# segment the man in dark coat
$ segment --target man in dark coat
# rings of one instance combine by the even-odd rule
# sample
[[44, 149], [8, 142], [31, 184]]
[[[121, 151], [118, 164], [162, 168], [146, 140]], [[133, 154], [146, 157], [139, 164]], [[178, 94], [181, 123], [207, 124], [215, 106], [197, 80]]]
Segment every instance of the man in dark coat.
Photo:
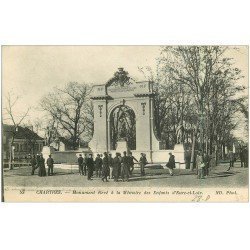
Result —
[[138, 162], [138, 161], [132, 154], [132, 152], [129, 152], [128, 158], [129, 164], [129, 173], [131, 177], [134, 169], [134, 161]]
[[82, 154], [80, 154], [78, 158], [79, 173], [80, 175], [84, 175], [83, 170], [84, 164], [84, 160], [82, 156]]
[[168, 169], [171, 176], [173, 176], [173, 170], [175, 167], [175, 157], [174, 156], [170, 151], [169, 156], [169, 160], [167, 164], [166, 165], [166, 166]]
[[148, 162], [147, 163], [146, 155], [143, 153], [141, 153], [141, 156], [139, 161], [140, 165], [140, 168], [141, 176], [144, 176], [145, 174], [145, 166]]
[[229, 159], [229, 167], [227, 171], [228, 171], [232, 168], [234, 167], [234, 166], [235, 157], [233, 151], [230, 151], [228, 155]]
[[106, 182], [108, 182], [107, 178], [109, 174], [109, 160], [108, 156], [106, 152], [104, 152], [104, 156], [102, 160], [103, 165], [102, 168], [102, 179], [103, 183], [105, 179]]
[[121, 173], [122, 181], [129, 181], [129, 161], [128, 157], [126, 153], [126, 151], [124, 151], [123, 154], [124, 156], [122, 158], [122, 166]]
[[116, 155], [114, 159], [113, 160], [113, 169], [114, 181], [117, 182], [118, 182], [119, 176], [119, 172], [121, 168], [121, 161], [119, 157], [119, 153], [116, 153]]
[[86, 162], [88, 174], [87, 178], [88, 180], [92, 180], [93, 172], [94, 165], [94, 161], [92, 155], [93, 154], [89, 154], [89, 158], [87, 158], [87, 164]]
[[239, 157], [240, 155], [241, 167], [244, 167], [244, 152], [242, 147], [240, 150]]
[[100, 154], [97, 154], [97, 156], [95, 160], [95, 165], [96, 177], [101, 177], [101, 172], [102, 174], [101, 170], [102, 172], [102, 159], [100, 158]]
[[53, 177], [53, 172], [54, 162], [53, 157], [52, 159], [51, 155], [49, 155], [49, 159], [48, 157], [46, 164], [47, 162], [48, 170], [48, 176], [52, 175]]
[[30, 162], [32, 169], [31, 175], [34, 175], [35, 170], [37, 167], [36, 168], [37, 164], [37, 163], [35, 155], [33, 155], [30, 161]]

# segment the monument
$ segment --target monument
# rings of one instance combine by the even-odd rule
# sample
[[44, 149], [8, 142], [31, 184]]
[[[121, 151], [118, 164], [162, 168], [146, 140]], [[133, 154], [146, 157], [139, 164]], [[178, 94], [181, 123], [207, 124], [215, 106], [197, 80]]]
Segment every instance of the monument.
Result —
[[136, 82], [123, 68], [119, 68], [112, 78], [105, 84], [92, 86], [91, 98], [93, 102], [94, 114], [94, 132], [93, 137], [89, 144], [90, 148], [95, 155], [98, 153], [109, 152], [113, 154], [117, 151], [121, 153], [128, 150], [132, 151], [135, 157], [139, 158], [141, 153], [145, 153], [147, 157], [148, 162], [153, 163], [159, 163], [166, 164], [169, 157], [169, 152], [175, 152], [172, 150], [160, 150], [160, 142], [157, 138], [154, 132], [154, 116], [153, 111], [155, 94], [153, 90], [153, 84], [149, 81], [140, 81]]

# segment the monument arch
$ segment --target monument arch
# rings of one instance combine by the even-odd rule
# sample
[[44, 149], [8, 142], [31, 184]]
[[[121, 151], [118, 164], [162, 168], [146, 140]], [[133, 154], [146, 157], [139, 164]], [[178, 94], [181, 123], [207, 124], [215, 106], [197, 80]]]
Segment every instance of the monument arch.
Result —
[[[118, 149], [120, 153], [125, 150], [131, 150], [134, 156], [138, 158], [140, 157], [140, 153], [145, 153], [149, 162], [153, 163], [158, 162], [166, 162], [168, 159], [168, 153], [172, 150], [160, 150], [160, 142], [156, 137], [154, 131], [154, 98], [155, 94], [153, 90], [153, 83], [149, 81], [135, 81], [123, 68], [119, 68], [112, 78], [105, 84], [97, 85], [93, 86], [91, 93], [91, 98], [93, 102], [94, 114], [94, 132], [93, 137], [89, 144], [90, 148], [94, 154], [106, 152], [114, 153]], [[121, 138], [112, 136], [114, 132], [113, 130], [113, 114], [118, 107], [126, 113], [126, 112], [130, 112], [135, 115], [128, 122], [134, 122], [135, 129], [133, 142], [126, 143], [128, 138], [122, 138], [128, 128], [125, 128], [128, 121], [120, 121], [124, 128], [121, 128], [122, 134]], [[184, 152], [180, 152], [181, 158], [184, 158]]]

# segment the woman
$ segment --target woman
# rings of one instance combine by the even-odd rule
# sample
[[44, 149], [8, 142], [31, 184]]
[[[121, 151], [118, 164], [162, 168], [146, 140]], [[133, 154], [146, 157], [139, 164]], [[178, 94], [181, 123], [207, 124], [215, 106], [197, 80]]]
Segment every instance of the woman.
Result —
[[38, 165], [39, 169], [38, 172], [38, 176], [42, 177], [45, 176], [46, 176], [45, 161], [45, 160], [42, 155], [42, 153], [38, 160]]
[[168, 169], [171, 176], [173, 176], [173, 170], [175, 167], [175, 158], [173, 154], [171, 153], [169, 153], [169, 160], [167, 164], [166, 165], [166, 166]]

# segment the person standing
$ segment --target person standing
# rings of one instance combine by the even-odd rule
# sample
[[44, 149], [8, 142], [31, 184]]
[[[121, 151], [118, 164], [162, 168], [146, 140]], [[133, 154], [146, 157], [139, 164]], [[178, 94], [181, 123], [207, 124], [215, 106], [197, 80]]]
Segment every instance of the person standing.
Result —
[[118, 170], [118, 180], [121, 175], [121, 168], [122, 158], [121, 153], [118, 153], [118, 159], [120, 160], [120, 164]]
[[84, 165], [84, 160], [82, 156], [82, 154], [80, 154], [78, 158], [78, 162], [79, 172], [80, 175], [84, 175], [83, 169]]
[[145, 176], [145, 167], [148, 162], [147, 163], [146, 155], [143, 153], [141, 153], [141, 156], [139, 161], [140, 165], [140, 168], [141, 176]]
[[84, 175], [85, 177], [87, 174], [87, 161], [88, 157], [87, 153], [85, 153], [83, 161]]
[[235, 159], [234, 153], [231, 151], [229, 153], [229, 165], [230, 163], [228, 170], [226, 171], [228, 171], [232, 168], [234, 167], [234, 163]]
[[248, 168], [248, 147], [246, 146], [244, 150], [244, 167], [247, 168]]
[[93, 172], [94, 165], [94, 161], [92, 155], [93, 154], [89, 154], [89, 157], [87, 159], [87, 164], [86, 162], [87, 168], [87, 173], [88, 171], [87, 178], [88, 180], [92, 180]]
[[169, 160], [167, 164], [166, 165], [166, 166], [168, 169], [171, 176], [173, 176], [173, 170], [175, 167], [175, 157], [170, 151], [169, 156]]
[[108, 160], [109, 162], [109, 172], [108, 173], [109, 179], [112, 178], [113, 178], [113, 161], [112, 154], [109, 154]]
[[95, 165], [96, 177], [101, 177], [102, 165], [102, 159], [100, 158], [100, 154], [97, 154], [97, 156], [95, 160]]
[[121, 161], [119, 157], [119, 153], [116, 153], [116, 155], [113, 160], [113, 169], [114, 181], [117, 182], [118, 182], [119, 176], [119, 171], [121, 167]]
[[137, 163], [138, 161], [132, 154], [132, 152], [129, 152], [128, 158], [129, 164], [129, 173], [131, 177], [134, 169], [134, 159]]
[[49, 159], [48, 157], [46, 164], [47, 162], [48, 170], [48, 176], [53, 176], [53, 172], [54, 162], [53, 157], [52, 159], [51, 155], [49, 155]]
[[240, 155], [241, 167], [244, 167], [244, 152], [242, 147], [240, 150], [239, 157]]
[[45, 162], [45, 158], [44, 160], [42, 153], [39, 158], [39, 165], [38, 176], [42, 177], [46, 176]]
[[129, 161], [128, 157], [126, 153], [126, 151], [124, 151], [123, 154], [124, 156], [122, 158], [122, 162], [121, 162], [122, 164], [121, 175], [123, 183], [125, 181], [129, 181]]
[[204, 179], [204, 171], [205, 165], [203, 161], [202, 152], [200, 151], [198, 151], [198, 153], [196, 157], [196, 166], [198, 171], [198, 175], [197, 178], [200, 179]]
[[104, 152], [104, 156], [102, 160], [103, 165], [102, 168], [102, 179], [103, 183], [105, 179], [106, 182], [108, 182], [107, 178], [109, 174], [109, 160], [108, 156], [106, 152]]
[[31, 175], [34, 175], [35, 170], [37, 165], [37, 163], [35, 155], [34, 154], [30, 160], [30, 162], [32, 169]]

